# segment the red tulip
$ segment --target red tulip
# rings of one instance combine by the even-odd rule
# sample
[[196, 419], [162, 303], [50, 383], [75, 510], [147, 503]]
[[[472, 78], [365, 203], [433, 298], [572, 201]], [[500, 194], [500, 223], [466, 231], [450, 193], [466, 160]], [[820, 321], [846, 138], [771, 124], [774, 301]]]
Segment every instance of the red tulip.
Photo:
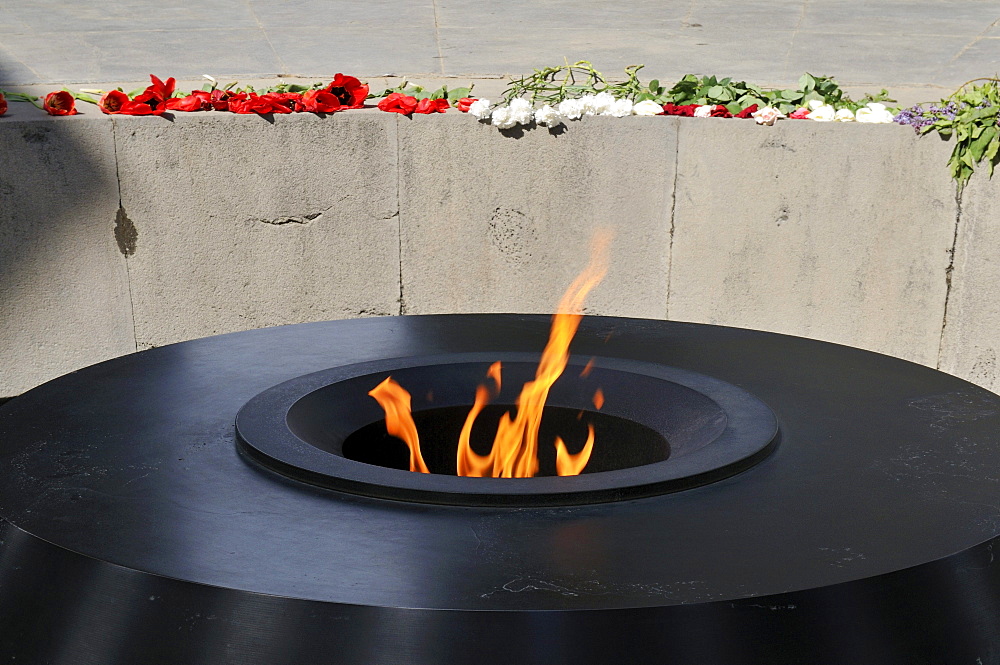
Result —
[[43, 107], [48, 114], [58, 116], [73, 115], [78, 113], [75, 107], [75, 100], [72, 94], [66, 91], [58, 91], [47, 94], [44, 99]]
[[8, 104], [4, 95], [0, 92], [0, 115], [2, 115], [6, 112], [8, 108]]
[[399, 113], [405, 115], [411, 115], [417, 107], [418, 103], [415, 97], [404, 95], [398, 92], [391, 94], [379, 102], [377, 106], [382, 111]]
[[302, 94], [302, 98], [305, 111], [317, 113], [331, 113], [341, 110], [342, 106], [339, 99], [333, 94], [325, 90], [309, 90]]
[[164, 107], [167, 110], [174, 110], [184, 112], [193, 112], [203, 110], [203, 100], [199, 95], [192, 94], [185, 97], [174, 97], [166, 100]]
[[466, 97], [458, 100], [456, 104], [457, 109], [463, 113], [467, 113], [471, 104], [479, 100], [476, 98], [470, 98]]
[[426, 98], [419, 101], [414, 112], [420, 114], [428, 114], [436, 112], [444, 113], [449, 107], [449, 103], [447, 99], [434, 99]]
[[369, 92], [369, 86], [361, 83], [360, 80], [352, 76], [348, 76], [338, 73], [333, 80], [324, 90], [336, 96], [342, 108], [353, 109], [358, 108], [362, 108]]
[[101, 96], [97, 105], [104, 114], [116, 114], [120, 113], [123, 107], [130, 102], [128, 95], [120, 90], [112, 90]]

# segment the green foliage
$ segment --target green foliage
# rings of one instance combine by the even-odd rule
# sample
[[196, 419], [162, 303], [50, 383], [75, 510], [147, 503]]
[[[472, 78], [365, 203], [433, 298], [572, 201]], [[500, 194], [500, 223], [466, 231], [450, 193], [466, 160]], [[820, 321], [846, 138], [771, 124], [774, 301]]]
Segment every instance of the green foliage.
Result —
[[800, 77], [797, 89], [766, 89], [760, 86], [742, 81], [735, 81], [730, 78], [719, 79], [714, 76], [699, 77], [693, 74], [686, 75], [672, 88], [665, 91], [657, 81], [651, 81], [648, 87], [637, 96], [636, 101], [651, 99], [659, 103], [711, 105], [725, 105], [730, 112], [736, 113], [751, 105], [771, 106], [786, 114], [808, 105], [810, 101], [816, 100], [832, 106], [836, 109], [848, 108], [854, 111], [872, 101], [892, 101], [884, 89], [876, 95], [866, 95], [861, 101], [855, 102], [848, 97], [832, 77], [817, 76], [807, 73]]
[[644, 88], [637, 74], [644, 65], [632, 65], [625, 68], [625, 80], [621, 82], [609, 82], [604, 75], [597, 71], [589, 61], [581, 60], [571, 64], [567, 61], [564, 65], [535, 69], [532, 74], [511, 81], [502, 95], [503, 103], [507, 104], [515, 98], [526, 97], [533, 103], [555, 105], [566, 99], [577, 98], [585, 95], [606, 92], [619, 99], [626, 98], [634, 100]]
[[470, 84], [469, 86], [456, 88], [449, 90], [447, 85], [432, 91], [426, 89], [418, 85], [411, 84], [404, 79], [400, 85], [392, 88], [387, 88], [379, 93], [369, 94], [367, 98], [382, 98], [394, 93], [399, 93], [413, 97], [418, 100], [427, 98], [434, 99], [446, 99], [453, 105], [462, 98], [470, 95], [474, 85]]
[[[922, 134], [935, 130], [942, 138], [949, 139], [954, 135], [956, 143], [949, 161], [950, 174], [957, 182], [958, 192], [961, 193], [975, 169], [982, 161], [986, 161], [988, 173], [991, 178], [995, 167], [1000, 160], [1000, 132], [998, 128], [998, 115], [1000, 111], [1000, 78], [981, 78], [967, 82], [941, 103], [953, 103], [958, 107], [953, 119], [946, 115], [937, 115], [934, 123], [920, 129]], [[984, 81], [983, 85], [973, 85], [979, 81]]]

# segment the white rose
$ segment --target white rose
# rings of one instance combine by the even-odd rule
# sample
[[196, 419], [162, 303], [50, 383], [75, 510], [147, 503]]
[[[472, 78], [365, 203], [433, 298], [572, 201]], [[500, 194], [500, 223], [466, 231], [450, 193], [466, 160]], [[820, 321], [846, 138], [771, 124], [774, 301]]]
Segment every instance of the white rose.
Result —
[[512, 128], [518, 124], [512, 117], [511, 109], [507, 106], [500, 106], [493, 110], [491, 120], [491, 124], [501, 129], [507, 129]]
[[486, 99], [479, 99], [472, 103], [469, 108], [468, 113], [479, 120], [484, 120], [490, 117], [491, 113], [490, 108], [490, 100]]
[[860, 123], [889, 123], [893, 122], [893, 114], [886, 109], [885, 105], [873, 102], [863, 108], [859, 108], [855, 115], [856, 121]]
[[808, 107], [811, 111], [815, 111], [820, 108], [826, 106], [825, 102], [822, 100], [813, 99], [808, 102]]
[[623, 117], [632, 115], [633, 107], [633, 103], [627, 99], [619, 99], [614, 102], [609, 110], [606, 114], [615, 117]]
[[532, 105], [528, 100], [521, 98], [515, 98], [510, 102], [509, 107], [511, 115], [510, 120], [517, 124], [526, 125], [531, 122], [533, 115], [533, 110]]
[[554, 108], [547, 104], [534, 112], [534, 119], [537, 124], [541, 126], [553, 127], [562, 123], [559, 113]]
[[651, 100], [644, 100], [634, 105], [632, 110], [635, 115], [642, 116], [653, 116], [663, 114], [663, 107], [659, 104]]
[[809, 119], [822, 122], [833, 121], [835, 116], [834, 108], [830, 105], [822, 104], [813, 108], [813, 103], [810, 101], [810, 107], [814, 109], [806, 116]]
[[697, 107], [694, 112], [694, 117], [705, 118], [711, 117], [711, 113], [715, 106], [709, 105], [702, 105]]
[[835, 115], [834, 120], [840, 122], [853, 122], [855, 119], [854, 114], [851, 110], [847, 109], [841, 109], [836, 111]]
[[777, 119], [783, 118], [787, 117], [775, 108], [767, 106], [751, 114], [757, 123], [770, 126], [774, 124]]
[[572, 120], [579, 119], [583, 114], [583, 102], [579, 99], [565, 99], [557, 105], [557, 110], [560, 116]]

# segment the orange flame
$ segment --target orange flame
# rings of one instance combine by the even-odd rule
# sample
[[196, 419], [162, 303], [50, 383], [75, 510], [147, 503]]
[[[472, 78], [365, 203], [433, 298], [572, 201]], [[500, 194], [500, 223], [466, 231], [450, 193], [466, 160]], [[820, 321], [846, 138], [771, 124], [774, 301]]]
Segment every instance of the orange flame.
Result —
[[560, 437], [556, 437], [555, 443], [557, 452], [556, 463], [557, 474], [561, 476], [575, 475], [579, 475], [589, 461], [593, 448], [595, 437], [594, 428], [592, 424], [588, 424], [588, 438], [582, 450], [576, 454], [570, 454], [563, 441]]
[[384, 381], [374, 388], [368, 394], [376, 399], [385, 412], [386, 429], [389, 435], [399, 438], [405, 442], [410, 451], [410, 471], [417, 471], [425, 473], [430, 473], [422, 457], [420, 450], [418, 433], [411, 414], [411, 395], [389, 376]]
[[[539, 432], [544, 406], [551, 388], [564, 371], [569, 361], [569, 347], [583, 317], [582, 310], [585, 297], [603, 278], [607, 271], [607, 250], [611, 234], [600, 232], [593, 237], [591, 261], [565, 293], [553, 318], [548, 341], [543, 351], [534, 380], [525, 383], [516, 402], [516, 416], [508, 412], [501, 417], [491, 451], [483, 457], [472, 449], [470, 441], [475, 419], [490, 402], [490, 392], [483, 384], [477, 388], [475, 400], [460, 433], [457, 454], [457, 476], [518, 478], [533, 477], [538, 471]], [[410, 415], [410, 395], [390, 378], [369, 393], [377, 400], [386, 412], [386, 424], [389, 434], [403, 439], [411, 450], [411, 471], [429, 472], [421, 459], [416, 428]], [[595, 436], [593, 425], [588, 425], [588, 438], [580, 453], [570, 454], [561, 438], [556, 438], [556, 468], [559, 475], [578, 475], [585, 467], [591, 457]], [[496, 383], [495, 395], [499, 395], [501, 383], [501, 365], [498, 361], [490, 367], [486, 375]], [[603, 393], [599, 389], [592, 399], [599, 410], [603, 404]], [[591, 361], [580, 375], [585, 377], [593, 365]]]

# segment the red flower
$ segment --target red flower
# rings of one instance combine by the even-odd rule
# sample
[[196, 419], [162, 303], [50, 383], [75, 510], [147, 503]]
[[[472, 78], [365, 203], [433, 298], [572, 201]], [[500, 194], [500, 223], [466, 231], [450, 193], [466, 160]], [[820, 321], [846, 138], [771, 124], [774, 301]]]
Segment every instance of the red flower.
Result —
[[361, 83], [360, 80], [352, 76], [348, 76], [338, 73], [333, 80], [324, 90], [336, 96], [342, 108], [351, 109], [362, 108], [369, 92], [369, 86]]
[[447, 99], [436, 99], [424, 98], [419, 101], [414, 112], [420, 114], [428, 114], [436, 112], [444, 113], [450, 106]]
[[[148, 106], [153, 114], [160, 115], [166, 108], [166, 101], [171, 98], [175, 89], [175, 80], [172, 76], [165, 82], [154, 75], [150, 75], [152, 83], [141, 93], [134, 98], [133, 102], [144, 104]], [[138, 115], [147, 113], [132, 113]]]
[[787, 116], [791, 119], [807, 119], [810, 109], [805, 107], [801, 107]]
[[8, 104], [3, 94], [0, 92], [0, 115], [2, 115], [6, 112], [8, 108]]
[[98, 106], [103, 113], [108, 114], [116, 114], [120, 113], [123, 107], [130, 102], [128, 95], [120, 90], [112, 90], [101, 96], [98, 102]]
[[210, 99], [210, 103], [213, 108], [218, 111], [229, 111], [229, 99], [235, 94], [228, 90], [219, 89], [211, 90]]
[[58, 91], [47, 94], [43, 103], [43, 107], [49, 115], [62, 116], [69, 115], [73, 115], [78, 113], [75, 107], [75, 100], [71, 93], [66, 91]]
[[180, 98], [174, 97], [165, 101], [164, 108], [167, 110], [173, 110], [185, 112], [193, 112], [203, 110], [203, 100], [199, 95], [192, 94], [188, 96]]
[[294, 111], [302, 111], [304, 107], [301, 93], [290, 92], [284, 93], [273, 92], [262, 95], [272, 106], [273, 113], [290, 113]]
[[391, 94], [381, 101], [377, 105], [380, 110], [388, 112], [394, 112], [406, 115], [412, 114], [416, 109], [418, 104], [416, 98], [396, 92]]
[[458, 100], [456, 104], [457, 109], [463, 113], [467, 113], [472, 103], [473, 103], [479, 100], [476, 98], [470, 98], [466, 97]]
[[733, 116], [736, 118], [744, 119], [752, 117], [752, 113], [756, 112], [758, 109], [758, 104], [754, 104], [750, 106], [745, 108], [741, 111]]
[[720, 104], [715, 106], [710, 113], [710, 117], [732, 118], [733, 116], [725, 106]]
[[342, 108], [340, 101], [337, 96], [325, 90], [309, 90], [302, 94], [302, 100], [305, 111], [316, 113], [330, 113], [338, 111]]
[[[262, 95], [244, 92], [230, 96], [228, 102], [228, 108], [231, 112], [239, 114], [248, 114], [255, 113], [259, 114], [282, 113], [291, 113], [290, 109], [282, 104], [277, 100], [270, 98], [268, 94]], [[275, 110], [275, 105], [285, 110]]]
[[672, 103], [663, 104], [664, 113], [667, 115], [673, 115], [690, 117], [694, 117], [694, 111], [698, 108], [698, 104], [680, 105], [676, 105]]

